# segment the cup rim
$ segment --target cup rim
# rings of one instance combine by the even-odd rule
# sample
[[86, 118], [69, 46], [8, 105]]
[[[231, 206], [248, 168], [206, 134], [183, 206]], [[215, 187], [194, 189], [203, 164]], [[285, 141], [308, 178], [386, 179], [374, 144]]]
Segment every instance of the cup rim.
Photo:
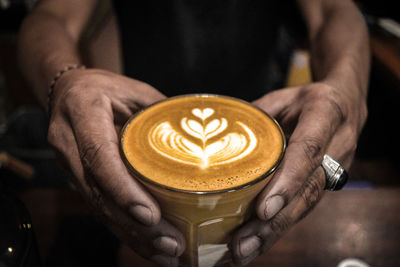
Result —
[[[141, 109], [130, 117], [123, 127], [120, 133], [119, 143], [120, 151], [121, 156], [126, 166], [131, 173], [140, 181], [145, 183], [149, 183], [163, 189], [170, 191], [188, 194], [203, 195], [215, 194], [231, 192], [244, 189], [260, 182], [263, 180], [276, 170], [282, 160], [285, 153], [286, 149], [287, 142], [283, 131], [276, 119], [271, 116], [263, 110], [258, 107], [253, 105], [249, 102], [235, 97], [223, 95], [215, 94], [211, 94], [206, 93], [202, 94], [184, 94], [171, 97], [161, 100], [155, 102]], [[126, 130], [132, 121], [138, 116], [148, 109], [156, 105], [164, 102], [187, 97], [202, 97], [206, 98], [210, 97], [217, 98], [224, 98], [233, 100], [238, 101], [251, 106], [261, 112], [274, 122], [281, 134], [282, 140], [282, 145], [281, 152], [279, 157], [273, 166], [266, 172], [259, 176], [259, 177], [248, 182], [234, 187], [217, 190], [203, 191], [198, 191], [181, 189], [168, 186], [157, 182], [148, 178], [135, 169], [126, 157], [124, 151], [123, 146], [123, 142]]]

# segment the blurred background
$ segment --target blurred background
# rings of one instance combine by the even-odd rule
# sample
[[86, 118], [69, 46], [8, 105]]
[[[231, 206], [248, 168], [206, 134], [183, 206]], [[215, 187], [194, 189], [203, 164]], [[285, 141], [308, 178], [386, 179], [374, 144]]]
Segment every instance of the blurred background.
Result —
[[[147, 261], [143, 260], [117, 241], [101, 224], [96, 221], [57, 163], [55, 154], [47, 142], [48, 117], [39, 106], [19, 70], [16, 58], [16, 45], [20, 23], [34, 5], [35, 0], [0, 0], [0, 239], [0, 267], [9, 266], [133, 266], [152, 266]], [[250, 266], [400, 266], [399, 244], [400, 231], [400, 138], [398, 129], [400, 93], [400, 12], [391, 4], [381, 1], [356, 1], [368, 24], [373, 58], [370, 79], [368, 103], [369, 114], [367, 122], [360, 138], [357, 153], [350, 174], [350, 180], [344, 190], [327, 194], [313, 212], [296, 226], [267, 253], [257, 258]], [[98, 9], [83, 38], [82, 49], [87, 65], [122, 73], [122, 62], [114, 14], [109, 1], [100, 1]], [[310, 81], [307, 50], [300, 48], [294, 51], [287, 77], [287, 85], [301, 84]], [[345, 259], [356, 259], [356, 265], [341, 265]]]

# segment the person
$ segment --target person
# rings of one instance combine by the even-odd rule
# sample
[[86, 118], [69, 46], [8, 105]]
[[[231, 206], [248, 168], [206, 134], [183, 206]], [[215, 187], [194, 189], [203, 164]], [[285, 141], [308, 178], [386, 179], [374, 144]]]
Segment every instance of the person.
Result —
[[[321, 163], [326, 153], [348, 169], [354, 156], [359, 136], [367, 116], [366, 103], [370, 60], [367, 28], [357, 6], [350, 0], [244, 1], [114, 1], [120, 29], [126, 76], [99, 69], [82, 68], [83, 61], [79, 51], [79, 41], [96, 5], [96, 0], [41, 0], [23, 23], [19, 37], [19, 56], [22, 70], [42, 105], [48, 110], [50, 119], [48, 139], [66, 163], [76, 186], [116, 235], [143, 256], [161, 265], [177, 266], [181, 255], [185, 249], [185, 241], [181, 233], [164, 219], [157, 203], [141, 184], [131, 176], [121, 160], [118, 147], [118, 132], [127, 119], [138, 110], [172, 95], [197, 92], [227, 94], [245, 99], [275, 117], [280, 123], [289, 139], [285, 155], [273, 178], [259, 196], [256, 205], [256, 216], [237, 230], [230, 245], [233, 260], [240, 265], [248, 264], [258, 255], [266, 251], [286, 232], [311, 210], [323, 196], [326, 179]], [[295, 39], [296, 34], [305, 34], [310, 53], [313, 81], [308, 84], [275, 90], [281, 68], [277, 62], [284, 66], [285, 54], [281, 51], [291, 46], [284, 40]], [[285, 21], [299, 13], [301, 18], [305, 30], [285, 31]]]

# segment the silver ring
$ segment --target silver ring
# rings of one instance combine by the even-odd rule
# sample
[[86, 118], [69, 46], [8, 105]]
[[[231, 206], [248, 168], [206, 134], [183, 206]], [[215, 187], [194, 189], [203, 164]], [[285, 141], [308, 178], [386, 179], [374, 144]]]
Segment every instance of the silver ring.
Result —
[[322, 162], [321, 165], [324, 170], [326, 178], [326, 184], [324, 189], [326, 190], [335, 191], [342, 189], [343, 187], [346, 183], [348, 179], [348, 174], [346, 170], [336, 161], [331, 157], [329, 155], [325, 154]]

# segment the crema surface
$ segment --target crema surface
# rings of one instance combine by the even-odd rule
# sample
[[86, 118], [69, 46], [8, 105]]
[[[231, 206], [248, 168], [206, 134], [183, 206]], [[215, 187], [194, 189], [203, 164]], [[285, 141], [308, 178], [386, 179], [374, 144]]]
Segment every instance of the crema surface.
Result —
[[283, 152], [284, 143], [281, 131], [277, 123], [264, 113], [245, 102], [231, 98], [207, 95], [200, 96], [185, 96], [168, 99], [148, 108], [129, 121], [123, 130], [122, 141], [122, 152], [131, 168], [145, 178], [162, 185], [176, 189], [192, 191], [217, 191], [236, 187], [250, 182], [264, 175], [277, 164]]

